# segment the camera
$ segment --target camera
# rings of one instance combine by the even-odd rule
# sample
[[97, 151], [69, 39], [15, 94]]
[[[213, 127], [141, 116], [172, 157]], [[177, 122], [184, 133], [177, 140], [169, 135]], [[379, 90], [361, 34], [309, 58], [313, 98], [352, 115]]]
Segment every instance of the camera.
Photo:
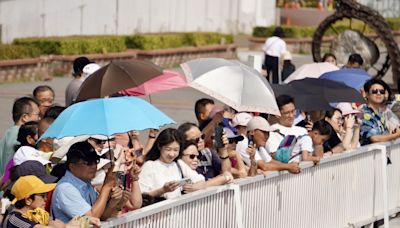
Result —
[[246, 136], [248, 137], [248, 146], [252, 146], [254, 143], [253, 135], [248, 134], [250, 135]]
[[116, 174], [117, 179], [118, 183], [118, 185], [122, 185], [124, 188], [125, 190], [126, 186], [126, 176], [123, 171], [117, 171]]

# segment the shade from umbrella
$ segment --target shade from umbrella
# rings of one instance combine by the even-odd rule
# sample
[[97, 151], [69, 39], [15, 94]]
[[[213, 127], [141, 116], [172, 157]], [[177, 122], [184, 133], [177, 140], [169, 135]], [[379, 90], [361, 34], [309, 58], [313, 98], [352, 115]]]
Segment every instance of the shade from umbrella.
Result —
[[228, 60], [216, 58], [207, 58], [194, 60], [181, 64], [183, 70], [187, 79], [189, 86], [198, 90], [222, 102], [239, 111], [257, 112], [268, 113], [276, 115], [280, 115], [273, 92], [268, 82], [255, 70], [237, 61]]
[[340, 69], [336, 66], [330, 63], [326, 62], [319, 62], [321, 63], [317, 63], [305, 64], [300, 67], [290, 75], [289, 76], [284, 82], [284, 83], [288, 83], [294, 80], [298, 80], [306, 78], [318, 78], [323, 74], [327, 72], [334, 71]]
[[177, 72], [164, 70], [162, 74], [153, 78], [148, 81], [145, 82], [141, 85], [137, 87], [126, 89], [119, 92], [120, 93], [124, 95], [133, 96], [144, 96], [159, 92], [165, 91], [186, 86], [187, 85], [186, 78], [182, 75]]
[[151, 62], [137, 59], [132, 59], [128, 60], [116, 60], [101, 68], [89, 76], [81, 85], [76, 101], [80, 101], [95, 98], [99, 98], [109, 96], [122, 90], [139, 86], [145, 82], [159, 75], [163, 74], [163, 69]]
[[364, 103], [365, 101], [361, 95], [359, 91], [342, 83], [337, 82], [325, 79], [305, 78], [306, 79], [297, 80], [293, 81], [288, 84], [292, 87], [305, 92], [306, 93], [311, 94], [317, 96], [322, 96], [328, 101], [332, 103], [335, 102], [357, 102]]
[[74, 104], [63, 111], [60, 115], [51, 125], [41, 137], [40, 139], [49, 138], [62, 138], [67, 136], [96, 135], [94, 134], [109, 136], [116, 133], [123, 133], [132, 130], [142, 130], [152, 128], [158, 128], [163, 125], [175, 123], [173, 120], [155, 107], [142, 99], [135, 97], [118, 97], [112, 98], [95, 99]]
[[296, 108], [301, 110], [304, 111], [314, 111], [327, 110], [331, 110], [332, 108], [330, 105], [328, 100], [323, 96], [317, 96], [292, 87], [291, 85], [287, 84], [272, 84], [271, 86], [276, 96], [277, 97], [281, 95], [288, 95], [294, 98]]
[[366, 81], [370, 80], [371, 76], [364, 70], [360, 69], [342, 69], [334, 71], [333, 71], [322, 74], [320, 78], [322, 79], [326, 79], [339, 82], [342, 82], [347, 85], [358, 90], [362, 88]]

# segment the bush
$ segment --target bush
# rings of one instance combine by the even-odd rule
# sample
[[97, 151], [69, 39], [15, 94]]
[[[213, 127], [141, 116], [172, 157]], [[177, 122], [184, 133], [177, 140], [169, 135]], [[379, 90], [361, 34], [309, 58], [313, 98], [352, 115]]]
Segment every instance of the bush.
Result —
[[29, 38], [15, 39], [12, 44], [18, 45], [22, 45], [36, 48], [40, 50], [42, 54], [48, 54], [67, 55], [78, 54], [99, 53], [118, 52], [126, 50], [125, 41], [125, 37], [111, 36], [85, 36], [81, 37], [63, 37], [41, 38]]
[[229, 35], [217, 33], [205, 33], [197, 32], [195, 33], [177, 33], [155, 34], [144, 34], [129, 36], [126, 37], [126, 41], [125, 43], [127, 48], [135, 49], [148, 50], [161, 49], [183, 47], [188, 47], [193, 46], [197, 47], [207, 45], [216, 44], [220, 44], [222, 40], [226, 44], [233, 43], [233, 39], [232, 35]]
[[39, 57], [41, 53], [40, 50], [34, 47], [30, 47], [18, 45], [14, 45], [0, 44], [0, 60], [20, 59], [29, 58], [34, 58]]

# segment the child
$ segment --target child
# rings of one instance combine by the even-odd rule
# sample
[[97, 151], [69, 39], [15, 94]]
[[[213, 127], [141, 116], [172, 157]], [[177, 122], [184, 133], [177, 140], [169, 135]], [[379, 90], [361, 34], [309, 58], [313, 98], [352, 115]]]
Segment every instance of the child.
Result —
[[289, 162], [309, 161], [313, 161], [315, 164], [319, 164], [320, 159], [323, 155], [323, 143], [328, 140], [331, 133], [331, 129], [328, 123], [324, 120], [320, 120], [315, 122], [311, 130], [308, 134], [303, 136], [299, 136], [295, 145], [292, 151], [292, 156]]

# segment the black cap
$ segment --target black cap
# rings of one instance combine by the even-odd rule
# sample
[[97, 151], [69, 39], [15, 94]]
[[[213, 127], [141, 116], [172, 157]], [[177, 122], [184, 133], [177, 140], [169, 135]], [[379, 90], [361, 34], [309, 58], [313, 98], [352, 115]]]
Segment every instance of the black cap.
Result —
[[95, 161], [100, 159], [100, 158], [94, 148], [89, 142], [85, 141], [81, 142], [78, 142], [72, 145], [69, 149], [67, 153], [67, 164], [71, 163], [75, 163], [79, 161], [80, 160], [82, 160], [90, 162]]
[[45, 166], [43, 166], [43, 164], [38, 161], [32, 160], [28, 160], [15, 167], [15, 169], [13, 173], [11, 178], [12, 180], [11, 184], [8, 187], [8, 189], [11, 189], [13, 185], [19, 177], [30, 175], [33, 175], [37, 177], [47, 184], [50, 183], [55, 183], [57, 180], [57, 178], [53, 176], [46, 173]]
[[73, 61], [73, 65], [74, 75], [78, 75], [82, 73], [84, 67], [88, 64], [92, 63], [94, 62], [92, 62], [86, 57], [82, 56], [77, 58]]

